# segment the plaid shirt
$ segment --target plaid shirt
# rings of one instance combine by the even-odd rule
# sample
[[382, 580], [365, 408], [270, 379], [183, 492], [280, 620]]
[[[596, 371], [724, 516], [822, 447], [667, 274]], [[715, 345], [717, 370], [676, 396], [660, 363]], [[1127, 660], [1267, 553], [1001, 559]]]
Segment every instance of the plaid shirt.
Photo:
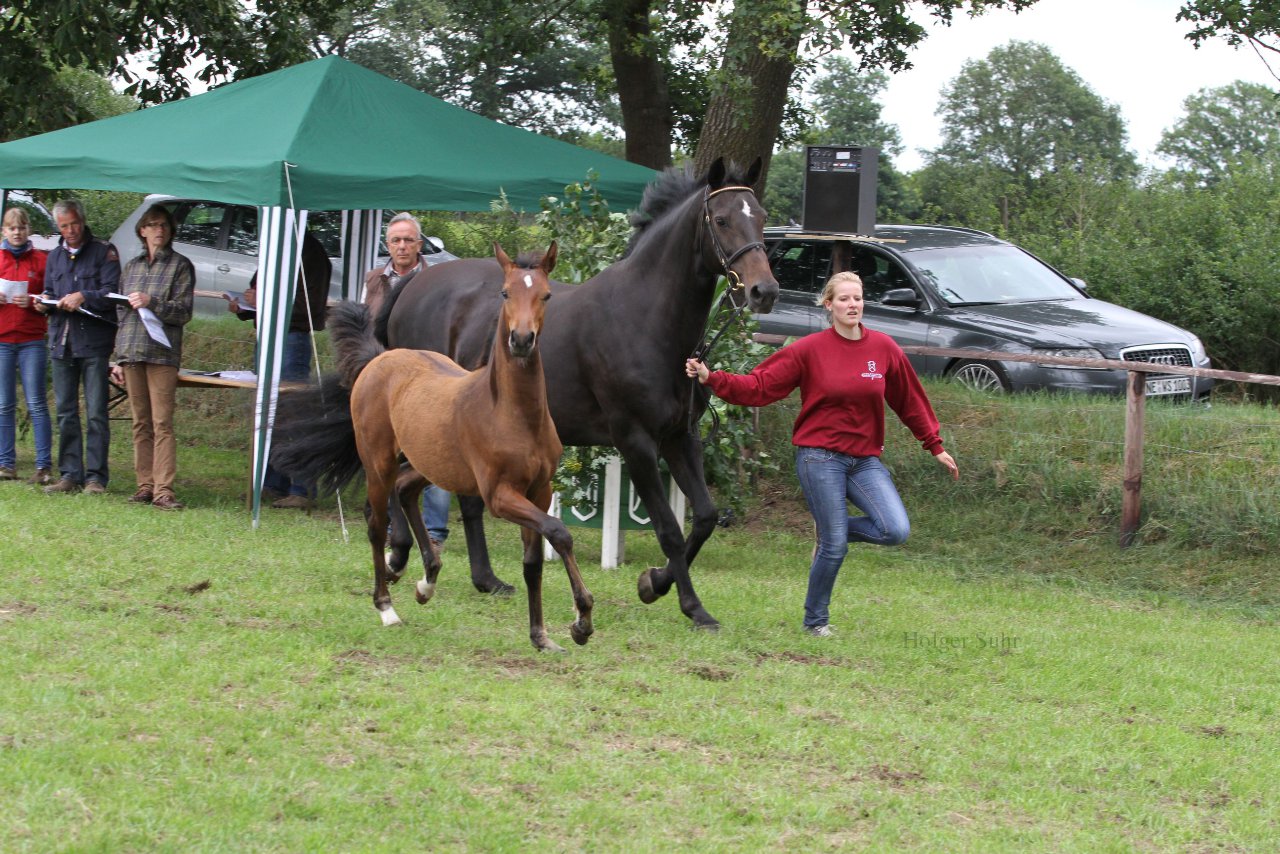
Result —
[[117, 306], [119, 326], [115, 344], [116, 359], [120, 362], [144, 362], [154, 364], [180, 366], [183, 327], [192, 318], [195, 281], [194, 267], [188, 258], [165, 247], [157, 250], [154, 262], [149, 261], [145, 250], [126, 264], [120, 278], [119, 292], [126, 295], [136, 292], [147, 293], [151, 298], [150, 308], [162, 323], [172, 347], [166, 347], [149, 337], [138, 312], [126, 305]]

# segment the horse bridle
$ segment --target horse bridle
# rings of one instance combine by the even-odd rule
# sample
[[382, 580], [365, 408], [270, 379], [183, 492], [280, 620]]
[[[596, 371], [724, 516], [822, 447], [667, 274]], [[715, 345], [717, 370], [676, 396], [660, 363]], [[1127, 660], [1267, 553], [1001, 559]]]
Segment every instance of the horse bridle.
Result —
[[[729, 185], [712, 191], [709, 187], [704, 191], [703, 206], [703, 220], [714, 251], [728, 285], [708, 317], [716, 317], [725, 306], [726, 301], [731, 301], [733, 293], [744, 289], [745, 285], [741, 278], [732, 268], [732, 264], [748, 252], [758, 249], [763, 252], [768, 252], [765, 243], [758, 241], [746, 243], [731, 254], [726, 252], [713, 226], [709, 204], [711, 198], [721, 193], [739, 191], [750, 193], [754, 196], [754, 191], [751, 187], [742, 185]], [[741, 305], [736, 306], [719, 330], [713, 335], [709, 332], [705, 333], [702, 340], [694, 350], [692, 357], [703, 362], [714, 345], [747, 308], [745, 299]]]
[[742, 191], [754, 195], [754, 191], [750, 186], [730, 185], [711, 191], [709, 186], [704, 193], [703, 208], [703, 218], [707, 232], [710, 236], [713, 248], [726, 277], [730, 284], [730, 290], [740, 290], [745, 286], [739, 275], [730, 266], [746, 253], [755, 249], [766, 251], [765, 243], [757, 241], [744, 244], [731, 255], [727, 254], [712, 224], [709, 203], [711, 198], [723, 192]]
[[[703, 220], [717, 259], [723, 269], [728, 284], [717, 303], [708, 316], [715, 317], [723, 310], [727, 300], [733, 309], [713, 335], [709, 329], [692, 353], [692, 358], [704, 362], [715, 344], [744, 313], [748, 304], [744, 298], [741, 305], [732, 306], [732, 293], [745, 289], [745, 285], [731, 265], [748, 252], [757, 249], [768, 254], [764, 242], [757, 241], [746, 243], [730, 255], [725, 250], [713, 226], [709, 204], [711, 198], [723, 192], [742, 191], [754, 194], [754, 190], [749, 186], [731, 185], [712, 191], [709, 187], [704, 191], [703, 208]], [[690, 387], [689, 432], [695, 434], [694, 407], [694, 397], [699, 387], [695, 379]], [[718, 417], [713, 408], [713, 435], [718, 425]]]

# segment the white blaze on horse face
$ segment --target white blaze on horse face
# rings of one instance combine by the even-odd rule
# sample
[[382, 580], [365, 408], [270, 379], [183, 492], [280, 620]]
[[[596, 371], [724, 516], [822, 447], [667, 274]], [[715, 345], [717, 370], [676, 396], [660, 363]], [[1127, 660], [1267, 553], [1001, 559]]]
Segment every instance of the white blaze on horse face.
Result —
[[525, 274], [524, 279], [525, 285], [526, 283], [526, 288], [530, 288], [533, 286], [533, 282], [532, 278], [530, 274]]
[[750, 220], [752, 217], [752, 213], [749, 202], [745, 197], [743, 200], [743, 208], [742, 206], [743, 215]]

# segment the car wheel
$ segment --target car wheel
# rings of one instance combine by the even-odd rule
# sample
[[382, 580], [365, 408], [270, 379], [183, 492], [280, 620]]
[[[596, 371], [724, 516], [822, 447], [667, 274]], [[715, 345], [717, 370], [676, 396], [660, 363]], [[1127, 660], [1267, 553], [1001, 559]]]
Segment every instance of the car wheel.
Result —
[[991, 363], [967, 360], [958, 362], [948, 373], [949, 377], [959, 383], [975, 390], [994, 393], [1004, 393], [1011, 390], [1011, 385], [1001, 366]]

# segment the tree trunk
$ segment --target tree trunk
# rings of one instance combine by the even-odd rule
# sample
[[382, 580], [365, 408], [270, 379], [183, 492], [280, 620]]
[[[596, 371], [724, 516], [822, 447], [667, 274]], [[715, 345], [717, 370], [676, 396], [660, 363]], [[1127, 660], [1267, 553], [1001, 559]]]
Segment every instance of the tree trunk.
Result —
[[655, 169], [662, 169], [672, 163], [673, 119], [665, 70], [654, 50], [649, 17], [652, 0], [618, 0], [602, 4], [608, 27], [608, 37], [612, 66], [616, 78], [625, 137], [625, 156], [628, 161]]
[[695, 167], [702, 173], [719, 157], [745, 168], [758, 157], [763, 157], [763, 168], [756, 188], [759, 193], [766, 184], [768, 167], [781, 124], [789, 87], [796, 68], [797, 53], [806, 18], [804, 3], [776, 5], [764, 3], [736, 3], [730, 22], [724, 60], [712, 92], [695, 157]]

